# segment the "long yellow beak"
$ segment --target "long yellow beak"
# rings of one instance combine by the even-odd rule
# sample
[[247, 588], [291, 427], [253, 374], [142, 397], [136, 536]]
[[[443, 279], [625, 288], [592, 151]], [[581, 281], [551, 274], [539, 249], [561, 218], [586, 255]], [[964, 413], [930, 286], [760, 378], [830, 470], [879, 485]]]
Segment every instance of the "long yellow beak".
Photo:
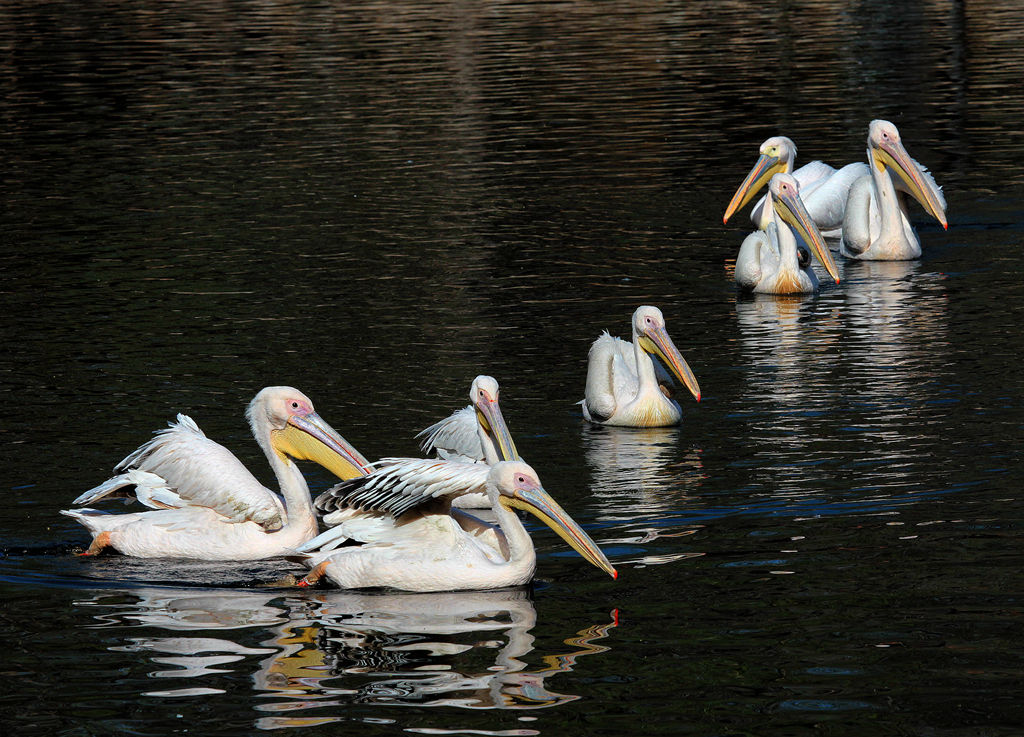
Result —
[[304, 416], [292, 415], [283, 430], [276, 430], [271, 433], [271, 444], [278, 453], [299, 460], [309, 460], [317, 463], [344, 480], [369, 474], [369, 461], [314, 412]]
[[510, 432], [505, 422], [497, 399], [488, 399], [487, 401], [476, 405], [478, 423], [495, 439], [501, 461], [511, 461], [520, 460]]
[[909, 192], [924, 208], [943, 225], [944, 229], [948, 228], [942, 197], [933, 181], [925, 176], [923, 171], [909, 155], [899, 141], [883, 142], [874, 145], [872, 151], [876, 166], [883, 169], [887, 166], [903, 181]]
[[531, 513], [552, 529], [586, 560], [605, 571], [614, 578], [617, 578], [617, 572], [597, 545], [542, 487], [537, 486], [530, 488], [517, 487], [515, 496], [507, 496], [503, 494], [499, 497], [499, 502], [507, 508], [512, 507]]
[[819, 261], [838, 285], [840, 279], [836, 265], [826, 244], [817, 226], [811, 218], [804, 205], [797, 191], [788, 186], [785, 191], [778, 194], [773, 193], [773, 200], [776, 212], [783, 220], [794, 228], [805, 242], [809, 244]]
[[770, 180], [775, 173], [785, 172], [787, 163], [776, 157], [761, 154], [755, 164], [733, 196], [723, 216], [723, 224], [727, 223], [728, 219], [738, 210], [747, 204]]
[[649, 353], [656, 355], [666, 366], [672, 374], [689, 389], [699, 403], [701, 396], [700, 388], [694, 374], [674, 344], [664, 327], [646, 329], [643, 334], [638, 337], [642, 348]]

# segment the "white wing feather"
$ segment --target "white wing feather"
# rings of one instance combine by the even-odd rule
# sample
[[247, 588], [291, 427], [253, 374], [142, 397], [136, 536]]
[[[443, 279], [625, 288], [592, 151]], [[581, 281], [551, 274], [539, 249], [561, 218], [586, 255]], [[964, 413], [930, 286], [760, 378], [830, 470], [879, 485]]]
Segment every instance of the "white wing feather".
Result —
[[157, 508], [205, 507], [214, 510], [231, 522], [253, 521], [268, 530], [278, 530], [285, 522], [285, 509], [279, 497], [261, 484], [230, 451], [208, 438], [189, 417], [179, 414], [176, 423], [170, 423], [168, 428], [156, 432], [153, 438], [130, 454], [116, 466], [115, 471], [122, 473], [77, 497], [75, 504], [91, 503], [131, 484], [136, 486], [135, 496], [144, 504]]
[[485, 461], [478, 433], [478, 423], [474, 406], [468, 405], [417, 434], [416, 438], [423, 438], [420, 447], [425, 454], [435, 453], [438, 458], [455, 461], [471, 463]]

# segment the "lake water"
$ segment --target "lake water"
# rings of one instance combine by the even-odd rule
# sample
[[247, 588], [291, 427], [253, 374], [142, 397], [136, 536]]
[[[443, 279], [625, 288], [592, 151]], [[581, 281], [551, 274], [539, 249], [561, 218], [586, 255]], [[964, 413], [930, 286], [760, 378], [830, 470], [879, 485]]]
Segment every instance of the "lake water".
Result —
[[[301, 735], [918, 735], [958, 737], [1019, 734], [1024, 715], [1022, 431], [1024, 427], [1024, 249], [1024, 17], [1017, 2], [635, 2], [117, 2], [14, 2], [0, 9], [3, 180], [0, 380], [3, 384], [0, 616], [5, 643], [0, 721], [6, 735], [232, 735], [287, 728]], [[535, 583], [527, 589], [423, 595], [290, 588], [290, 563], [210, 564], [74, 556], [89, 540], [83, 528], [57, 512], [180, 410], [272, 484], [271, 474], [242, 417], [247, 402], [263, 385], [292, 384], [309, 394], [321, 415], [368, 457], [416, 454], [415, 432], [463, 405], [475, 374], [494, 374], [517, 446], [559, 501], [598, 541], [621, 572], [616, 582], [585, 563], [546, 528], [528, 521], [539, 554]], [[895, 122], [910, 153], [932, 171], [948, 199], [949, 231], [913, 208], [925, 255], [907, 263], [842, 263], [842, 282], [800, 299], [740, 296], [729, 271], [749, 223], [745, 211], [723, 226], [721, 213], [768, 135], [787, 134], [800, 146], [798, 161], [864, 161], [867, 124], [876, 117]], [[636, 305], [657, 304], [704, 391], [676, 429], [626, 430], [585, 426], [579, 415], [589, 343], [604, 329], [624, 336]], [[307, 468], [314, 493], [333, 483], [327, 471]]]

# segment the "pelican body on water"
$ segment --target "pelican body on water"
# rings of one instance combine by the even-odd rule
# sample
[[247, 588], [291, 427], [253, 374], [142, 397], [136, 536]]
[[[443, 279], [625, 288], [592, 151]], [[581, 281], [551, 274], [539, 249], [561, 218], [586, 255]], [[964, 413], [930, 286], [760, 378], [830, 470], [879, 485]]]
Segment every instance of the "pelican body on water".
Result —
[[671, 395], [675, 388], [673, 376], [686, 386], [699, 403], [700, 388], [694, 375], [666, 331], [663, 314], [656, 306], [640, 306], [634, 313], [632, 319], [632, 341], [628, 342], [605, 332], [596, 339], [589, 350], [585, 397], [581, 403], [584, 419], [597, 424], [637, 427], [678, 425], [682, 416], [680, 405]]
[[151, 510], [116, 515], [89, 508], [61, 511], [87, 527], [95, 538], [86, 553], [92, 555], [109, 546], [130, 557], [174, 557], [208, 560], [252, 560], [278, 556], [317, 535], [317, 524], [308, 487], [294, 460], [312, 460], [345, 479], [366, 474], [369, 462], [317, 415], [309, 398], [292, 387], [269, 387], [260, 391], [248, 406], [247, 416], [253, 434], [265, 454], [279, 482], [283, 499], [262, 485], [229, 450], [207, 438], [192, 419], [183, 415], [115, 466], [117, 475], [73, 500], [77, 506], [115, 498], [135, 499]]
[[809, 255], [798, 248], [796, 233], [802, 238], [835, 281], [839, 282], [838, 270], [820, 232], [804, 206], [797, 181], [792, 175], [780, 173], [774, 175], [770, 182], [765, 204], [772, 217], [768, 220], [764, 229], [754, 231], [745, 238], [736, 260], [735, 279], [740, 286], [756, 293], [778, 294], [817, 292], [819, 281], [811, 266]]
[[904, 193], [913, 197], [946, 229], [948, 225], [945, 213], [946, 203], [940, 188], [926, 168], [910, 157], [903, 145], [897, 127], [886, 120], [873, 120], [869, 126], [867, 149], [869, 172], [858, 179], [851, 188], [843, 222], [840, 252], [845, 257], [864, 260], [906, 260], [920, 257], [921, 249], [919, 239], [908, 218]]
[[[415, 591], [480, 589], [519, 585], [530, 581], [536, 566], [536, 554], [530, 537], [513, 509], [529, 511], [550, 527], [586, 559], [614, 577], [618, 575], [598, 546], [543, 488], [535, 471], [523, 461], [503, 461], [491, 466], [424, 459], [383, 459], [371, 475], [342, 483], [318, 496], [316, 504], [332, 527], [298, 549], [311, 571], [303, 582], [306, 586], [324, 577], [343, 588], [384, 587]], [[498, 524], [490, 524], [451, 507], [452, 498], [483, 490], [487, 495]]]

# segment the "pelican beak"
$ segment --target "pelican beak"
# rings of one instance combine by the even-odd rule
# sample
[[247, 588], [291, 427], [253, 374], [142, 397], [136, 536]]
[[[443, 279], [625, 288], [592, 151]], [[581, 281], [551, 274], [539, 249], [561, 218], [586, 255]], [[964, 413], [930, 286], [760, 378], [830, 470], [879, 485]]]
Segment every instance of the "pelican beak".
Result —
[[499, 451], [501, 461], [511, 461], [520, 460], [509, 430], [505, 422], [497, 399], [488, 397], [487, 401], [476, 405], [476, 413], [478, 421], [484, 429], [494, 438]]
[[727, 208], [723, 217], [723, 224], [727, 223], [728, 219], [738, 210], [744, 206], [764, 187], [774, 174], [786, 171], [786, 163], [777, 157], [761, 154], [755, 164], [734, 195]]
[[908, 154], [900, 141], [889, 140], [872, 143], [872, 153], [875, 163], [881, 171], [886, 167], [896, 174], [906, 187], [908, 192], [921, 204], [924, 209], [941, 223], [944, 229], [948, 229], [944, 200], [936, 184]]
[[501, 495], [498, 502], [507, 508], [517, 508], [531, 513], [551, 528], [577, 552], [588, 561], [617, 579], [617, 572], [597, 545], [541, 486], [517, 487], [514, 496]]
[[291, 415], [283, 429], [272, 431], [271, 444], [280, 455], [302, 460], [314, 461], [344, 480], [366, 475], [370, 472], [368, 460], [314, 412], [306, 415]]
[[776, 211], [783, 220], [793, 227], [814, 252], [817, 258], [838, 285], [840, 279], [836, 265], [826, 244], [818, 228], [809, 215], [797, 191], [788, 187], [777, 196], [773, 194]]
[[691, 392], [699, 403], [701, 396], [701, 392], [697, 381], [692, 371], [674, 344], [664, 327], [655, 327], [646, 329], [638, 338], [642, 348], [647, 352], [656, 355], [667, 367]]

